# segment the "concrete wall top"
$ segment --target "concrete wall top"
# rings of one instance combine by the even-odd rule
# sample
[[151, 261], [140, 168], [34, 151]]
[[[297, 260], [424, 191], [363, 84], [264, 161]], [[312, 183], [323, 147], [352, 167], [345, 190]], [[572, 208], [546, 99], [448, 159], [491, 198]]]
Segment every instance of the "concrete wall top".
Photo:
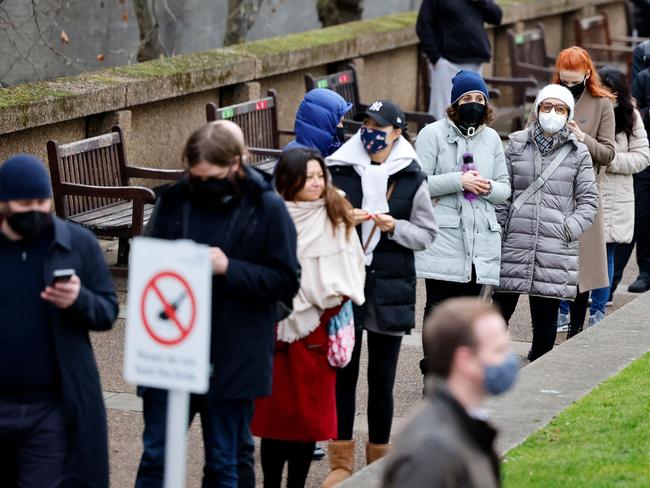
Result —
[[[226, 48], [184, 55], [99, 71], [78, 76], [20, 85], [0, 90], [0, 134], [4, 134], [177, 97], [221, 87], [327, 64], [417, 44], [418, 40], [415, 31], [416, 12], [410, 12], [248, 43]], [[588, 6], [611, 3], [613, 0], [547, 0], [543, 2], [527, 0], [500, 0], [504, 10], [504, 25], [577, 10]]]

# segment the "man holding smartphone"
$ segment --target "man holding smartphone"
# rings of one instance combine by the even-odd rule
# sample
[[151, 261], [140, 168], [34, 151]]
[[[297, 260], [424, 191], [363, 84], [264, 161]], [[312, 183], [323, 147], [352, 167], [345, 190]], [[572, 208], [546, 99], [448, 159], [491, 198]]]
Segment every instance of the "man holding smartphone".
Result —
[[99, 377], [87, 331], [110, 329], [118, 314], [118, 303], [110, 275], [95, 236], [87, 230], [52, 215], [52, 193], [49, 178], [43, 162], [31, 155], [20, 154], [7, 159], [0, 167], [0, 268], [4, 277], [0, 281], [0, 486], [18, 486], [22, 488], [91, 487], [108, 488], [108, 457], [106, 418]]

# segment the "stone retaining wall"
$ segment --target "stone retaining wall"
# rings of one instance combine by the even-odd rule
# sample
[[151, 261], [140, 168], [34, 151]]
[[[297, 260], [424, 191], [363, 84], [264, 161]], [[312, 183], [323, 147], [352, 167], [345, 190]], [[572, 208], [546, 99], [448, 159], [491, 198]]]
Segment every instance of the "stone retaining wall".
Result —
[[[364, 101], [387, 96], [410, 110], [415, 108], [417, 90], [417, 38], [415, 34], [416, 13], [404, 13], [225, 48], [89, 73], [79, 76], [0, 89], [0, 161], [18, 151], [32, 152], [44, 158], [46, 141], [51, 138], [64, 143], [107, 131], [118, 121], [126, 131], [128, 157], [131, 162], [152, 167], [179, 167], [181, 147], [191, 132], [205, 121], [205, 103], [218, 100], [222, 105], [258, 97], [273, 87], [278, 93], [280, 123], [281, 127], [291, 127], [297, 106], [304, 93], [304, 77], [305, 73], [324, 74], [353, 61], [359, 73], [361, 97]], [[573, 43], [573, 18], [602, 10], [608, 13], [613, 34], [625, 34], [624, 0], [561, 0], [527, 1], [501, 0], [504, 10], [504, 25], [489, 31], [494, 47], [494, 62], [485, 68], [485, 72], [509, 77], [510, 72], [505, 32], [509, 28], [519, 28], [545, 22], [549, 52], [554, 53]]]

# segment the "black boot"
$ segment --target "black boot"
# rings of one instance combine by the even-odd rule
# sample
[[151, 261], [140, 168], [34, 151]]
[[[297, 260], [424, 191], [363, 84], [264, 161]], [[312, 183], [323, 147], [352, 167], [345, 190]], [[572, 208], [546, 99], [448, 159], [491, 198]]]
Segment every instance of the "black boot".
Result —
[[634, 293], [642, 293], [650, 290], [650, 276], [641, 273], [633, 283], [628, 286], [628, 291]]

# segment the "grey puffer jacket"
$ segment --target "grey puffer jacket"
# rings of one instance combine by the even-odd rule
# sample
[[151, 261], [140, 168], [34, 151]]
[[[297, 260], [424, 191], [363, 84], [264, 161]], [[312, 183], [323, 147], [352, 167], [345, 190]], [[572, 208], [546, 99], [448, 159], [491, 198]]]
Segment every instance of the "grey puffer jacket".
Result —
[[[578, 238], [591, 227], [598, 209], [598, 194], [591, 156], [586, 146], [567, 131], [562, 133], [560, 143], [550, 154], [542, 156], [534, 140], [534, 124], [525, 129], [510, 135], [506, 150], [506, 162], [512, 187], [512, 198], [497, 207], [497, 217], [503, 229], [500, 290], [546, 297], [572, 299], [576, 297], [578, 278]], [[516, 211], [511, 203], [529, 186], [554, 159], [558, 150], [565, 144], [570, 144], [574, 147], [541, 189], [531, 197]]]

